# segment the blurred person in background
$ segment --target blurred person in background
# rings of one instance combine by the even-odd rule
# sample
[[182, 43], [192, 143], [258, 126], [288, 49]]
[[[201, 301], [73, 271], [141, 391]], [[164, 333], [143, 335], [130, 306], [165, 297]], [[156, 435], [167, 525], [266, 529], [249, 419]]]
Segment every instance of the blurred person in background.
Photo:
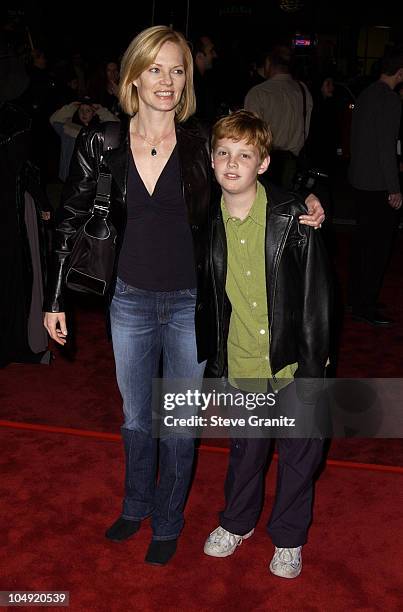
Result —
[[[297, 159], [304, 145], [309, 132], [310, 121], [313, 104], [312, 97], [307, 87], [293, 78], [291, 72], [293, 56], [290, 48], [285, 45], [276, 45], [267, 56], [266, 68], [268, 79], [248, 92], [245, 99], [245, 109], [254, 112], [270, 125], [273, 135], [273, 147], [271, 155], [271, 163], [269, 171], [269, 176], [272, 181], [285, 189], [293, 189], [297, 167]], [[305, 96], [305, 117], [304, 114], [304, 94]]]
[[120, 112], [119, 99], [118, 101], [119, 78], [119, 64], [115, 61], [108, 61], [106, 62], [101, 62], [90, 75], [88, 81], [88, 95], [92, 98], [98, 101], [100, 105], [104, 107], [114, 114], [118, 116]]
[[196, 98], [196, 117], [209, 126], [213, 124], [217, 117], [217, 109], [215, 89], [211, 80], [211, 73], [217, 54], [214, 43], [208, 35], [200, 35], [194, 39], [192, 46], [192, 50], [194, 65], [194, 72], [193, 79]]
[[120, 121], [117, 117], [107, 109], [95, 102], [89, 97], [85, 97], [80, 100], [73, 102], [64, 106], [53, 113], [49, 120], [51, 124], [59, 136], [61, 140], [59, 171], [59, 179], [64, 182], [68, 176], [71, 157], [73, 153], [76, 139], [82, 128], [83, 127], [95, 127], [99, 122], [112, 121]]
[[399, 180], [399, 172], [397, 148], [402, 106], [399, 96], [394, 90], [403, 80], [403, 48], [388, 51], [381, 63], [379, 79], [364, 90], [358, 98], [353, 113], [351, 137], [351, 161], [349, 171], [349, 178], [355, 192], [357, 222], [351, 259], [350, 282], [350, 295], [353, 319], [365, 322], [375, 326], [388, 326], [392, 321], [382, 313], [378, 305], [378, 299], [399, 221], [399, 210], [402, 204], [402, 195]]
[[321, 171], [323, 178], [317, 180], [313, 189], [314, 193], [318, 196], [325, 210], [327, 222], [323, 231], [325, 242], [328, 247], [335, 248], [335, 240], [332, 234], [332, 223], [334, 204], [332, 190], [332, 185], [337, 159], [337, 149], [339, 145], [339, 118], [337, 104], [334, 95], [335, 86], [332, 76], [324, 75], [314, 83], [312, 92], [313, 102], [309, 133], [306, 145], [306, 159], [310, 168], [316, 168]]
[[53, 73], [49, 68], [47, 57], [43, 49], [33, 49], [31, 53], [31, 62], [28, 68], [28, 73], [30, 80], [29, 86], [24, 94], [24, 105], [32, 119], [32, 136], [34, 145], [33, 149], [34, 161], [40, 170], [41, 182], [44, 189], [50, 181], [51, 176], [50, 165], [50, 160], [55, 149], [57, 149], [57, 142], [51, 129], [48, 122], [49, 115], [58, 107], [57, 90], [55, 77]]
[[13, 49], [0, 34], [0, 156], [1, 196], [0, 204], [2, 235], [0, 242], [0, 275], [2, 283], [0, 294], [0, 368], [11, 362], [50, 363], [47, 335], [43, 333], [42, 319], [43, 286], [46, 267], [46, 249], [43, 223], [49, 221], [51, 215], [49, 203], [40, 185], [39, 171], [32, 162], [33, 155], [32, 144], [31, 119], [23, 108], [21, 100], [29, 85], [29, 79], [22, 61], [16, 55]]

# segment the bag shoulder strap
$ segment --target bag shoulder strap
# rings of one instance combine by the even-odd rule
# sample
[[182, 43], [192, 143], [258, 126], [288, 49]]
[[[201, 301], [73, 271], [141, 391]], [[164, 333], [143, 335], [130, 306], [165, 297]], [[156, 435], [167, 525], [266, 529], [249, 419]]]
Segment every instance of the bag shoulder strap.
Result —
[[[102, 160], [98, 177], [96, 193], [93, 209], [94, 213], [107, 217], [109, 212], [112, 181], [112, 176], [109, 169]], [[107, 122], [105, 126], [103, 150], [105, 151], [115, 149], [119, 146], [120, 138], [120, 122]]]
[[103, 149], [104, 151], [108, 150], [115, 149], [119, 146], [120, 138], [120, 122], [114, 122], [110, 121], [105, 124], [104, 142]]

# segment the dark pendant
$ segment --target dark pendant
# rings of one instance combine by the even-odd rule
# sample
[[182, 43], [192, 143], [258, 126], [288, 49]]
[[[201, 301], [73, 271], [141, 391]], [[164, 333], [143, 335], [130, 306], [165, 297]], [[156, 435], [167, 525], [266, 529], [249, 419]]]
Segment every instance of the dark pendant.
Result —
[[151, 150], [151, 154], [152, 156], [156, 156], [157, 154], [157, 150], [153, 147]]

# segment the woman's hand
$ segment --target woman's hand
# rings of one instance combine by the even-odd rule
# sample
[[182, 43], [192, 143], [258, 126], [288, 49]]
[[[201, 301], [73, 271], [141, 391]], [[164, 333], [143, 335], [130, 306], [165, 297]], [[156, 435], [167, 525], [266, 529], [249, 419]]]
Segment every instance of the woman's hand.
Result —
[[44, 316], [44, 325], [51, 338], [55, 341], [62, 346], [66, 344], [67, 329], [66, 324], [66, 317], [64, 312], [54, 313], [46, 312]]
[[320, 228], [325, 218], [324, 210], [323, 209], [318, 198], [313, 194], [309, 194], [305, 201], [305, 203], [308, 209], [308, 215], [302, 215], [298, 218], [300, 223], [314, 227], [314, 229]]

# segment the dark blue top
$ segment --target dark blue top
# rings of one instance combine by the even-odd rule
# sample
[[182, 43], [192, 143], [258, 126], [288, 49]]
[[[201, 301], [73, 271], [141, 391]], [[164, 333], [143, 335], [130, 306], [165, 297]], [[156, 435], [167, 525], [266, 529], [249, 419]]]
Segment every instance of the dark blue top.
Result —
[[371, 191], [386, 191], [390, 193], [400, 193], [397, 152], [396, 145], [399, 131], [401, 108], [400, 98], [385, 82], [378, 80], [365, 89], [359, 96], [355, 105], [352, 116], [351, 143], [351, 159], [349, 171], [349, 178], [352, 185], [357, 189]]
[[139, 174], [132, 155], [129, 164], [127, 191], [127, 224], [118, 265], [118, 275], [125, 283], [141, 289], [155, 291], [171, 291], [196, 287], [196, 277], [192, 236], [187, 215], [187, 210], [182, 190], [180, 166], [177, 145], [173, 151], [158, 179], [152, 196], [147, 190]]

